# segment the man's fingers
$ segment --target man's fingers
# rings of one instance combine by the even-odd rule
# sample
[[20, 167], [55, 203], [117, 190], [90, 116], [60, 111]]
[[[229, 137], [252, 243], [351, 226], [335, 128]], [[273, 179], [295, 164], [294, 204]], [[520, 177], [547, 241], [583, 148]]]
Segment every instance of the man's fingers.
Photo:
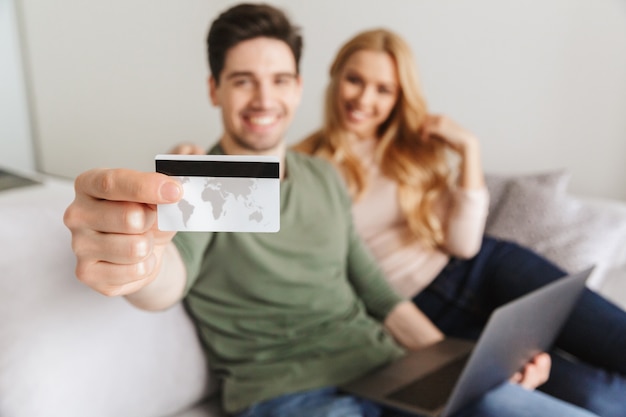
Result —
[[111, 263], [103, 261], [78, 261], [76, 268], [76, 276], [82, 282], [101, 293], [110, 296], [124, 295], [130, 292], [126, 290], [139, 288], [143, 286], [148, 282], [152, 281], [156, 275], [155, 270], [157, 263], [156, 256], [152, 254], [140, 262], [126, 265]]
[[73, 250], [79, 259], [84, 259], [88, 262], [99, 261], [115, 264], [130, 265], [142, 262], [152, 254], [155, 242], [152, 233], [148, 233], [139, 235], [134, 235], [107, 233], [102, 233], [90, 231], [84, 231], [73, 236], [72, 243]]
[[176, 202], [182, 195], [182, 188], [176, 180], [160, 173], [147, 173], [123, 169], [101, 169], [92, 170], [80, 175], [75, 181], [76, 199], [66, 210], [64, 218], [65, 223], [72, 231], [84, 229], [106, 233], [140, 234], [152, 229], [156, 222], [156, 213], [154, 204]]
[[177, 202], [182, 196], [182, 187], [177, 181], [163, 174], [158, 173], [142, 172], [125, 169], [95, 169], [84, 173], [76, 178], [75, 187], [77, 195], [83, 194], [93, 198], [114, 201], [124, 201], [151, 204], [164, 204]]
[[[157, 275], [149, 275], [139, 279], [132, 281], [127, 278], [123, 279], [116, 275], [117, 279], [115, 279], [104, 281], [98, 280], [98, 281], [90, 279], [91, 275], [89, 275], [84, 280], [77, 270], [77, 276], [79, 280], [101, 294], [112, 297], [121, 296], [131, 294], [149, 284]], [[100, 270], [106, 273], [107, 265], [103, 263], [100, 263], [96, 266], [103, 266]], [[114, 269], [119, 271], [119, 267]]]
[[523, 387], [529, 389], [534, 389], [546, 382], [549, 377], [551, 365], [551, 359], [548, 353], [540, 353], [531, 359], [520, 372], [515, 373], [511, 378], [511, 382], [517, 383]]
[[157, 219], [155, 206], [139, 203], [118, 201], [98, 200], [91, 198], [77, 197], [77, 200], [67, 208], [64, 217], [64, 222], [70, 230], [80, 230], [85, 229], [98, 232], [107, 233], [138, 234], [144, 233], [153, 227]]
[[106, 295], [112, 296], [129, 294], [143, 287], [152, 281], [158, 273], [163, 247], [175, 234], [171, 232], [161, 232], [156, 228], [157, 218], [155, 204], [177, 202], [182, 196], [182, 188], [176, 179], [157, 173], [147, 173], [123, 169], [101, 169], [88, 171], [75, 180], [76, 198], [65, 211], [64, 222], [72, 233], [72, 248], [77, 258], [76, 275], [81, 282]]

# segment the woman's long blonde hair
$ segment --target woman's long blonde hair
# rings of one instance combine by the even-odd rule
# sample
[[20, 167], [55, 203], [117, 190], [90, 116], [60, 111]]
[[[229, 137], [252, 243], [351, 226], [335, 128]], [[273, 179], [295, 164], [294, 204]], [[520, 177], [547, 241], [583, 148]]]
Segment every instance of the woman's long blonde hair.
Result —
[[357, 51], [366, 50], [385, 52], [393, 59], [396, 65], [399, 84], [399, 93], [397, 101], [388, 119], [379, 128], [377, 134], [376, 160], [383, 174], [397, 182], [399, 203], [414, 236], [429, 247], [435, 247], [442, 243], [444, 238], [443, 226], [434, 211], [434, 206], [449, 185], [450, 171], [444, 147], [437, 141], [420, 141], [419, 134], [427, 114], [427, 107], [418, 83], [416, 67], [409, 46], [401, 37], [386, 29], [376, 29], [359, 33], [345, 44], [338, 53], [330, 69], [330, 79], [325, 98], [325, 120], [322, 128], [295, 146], [296, 150], [324, 157], [332, 161], [342, 171], [354, 200], [358, 199], [367, 186], [366, 173], [361, 163], [351, 150], [347, 139], [350, 133], [346, 131], [340, 120], [337, 96], [342, 71], [348, 59]]

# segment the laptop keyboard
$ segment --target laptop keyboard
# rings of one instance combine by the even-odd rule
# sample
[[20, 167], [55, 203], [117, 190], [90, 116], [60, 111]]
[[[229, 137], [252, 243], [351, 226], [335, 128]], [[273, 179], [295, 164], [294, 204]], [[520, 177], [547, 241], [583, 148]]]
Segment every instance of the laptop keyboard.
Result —
[[424, 409], [434, 411], [444, 406], [446, 402], [449, 398], [456, 383], [468, 359], [469, 355], [455, 360], [411, 383], [391, 393], [387, 397], [390, 399]]

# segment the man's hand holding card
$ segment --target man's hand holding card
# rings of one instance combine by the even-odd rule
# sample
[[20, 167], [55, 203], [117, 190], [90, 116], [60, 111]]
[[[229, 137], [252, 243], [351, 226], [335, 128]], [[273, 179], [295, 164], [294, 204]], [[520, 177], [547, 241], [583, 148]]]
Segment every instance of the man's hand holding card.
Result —
[[156, 171], [177, 178], [183, 187], [184, 193], [180, 201], [173, 204], [158, 204], [158, 229], [165, 231], [208, 231], [231, 232], [278, 232], [280, 228], [280, 195], [279, 158], [270, 156], [197, 155], [157, 155], [155, 159]]

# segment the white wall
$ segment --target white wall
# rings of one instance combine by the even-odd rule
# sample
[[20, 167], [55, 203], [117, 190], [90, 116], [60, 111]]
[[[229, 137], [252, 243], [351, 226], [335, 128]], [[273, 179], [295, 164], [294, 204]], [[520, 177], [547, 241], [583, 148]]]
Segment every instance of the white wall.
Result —
[[[306, 94], [288, 139], [293, 143], [319, 125], [327, 68], [340, 43], [360, 29], [384, 25], [404, 35], [413, 47], [431, 110], [451, 115], [482, 138], [485, 168], [491, 172], [521, 172], [565, 168], [573, 172], [571, 190], [577, 193], [626, 199], [626, 8], [624, 0], [532, 0], [521, 2], [497, 0], [386, 0], [345, 0], [269, 1], [284, 7], [305, 32], [305, 50], [302, 65]], [[70, 177], [93, 166], [121, 166], [152, 170], [152, 157], [180, 140], [211, 144], [221, 133], [218, 114], [206, 99], [204, 38], [209, 24], [219, 11], [236, 2], [225, 0], [111, 0], [104, 2], [77, 0], [21, 0], [34, 100], [35, 133], [41, 152], [41, 169]]]
[[0, 0], [0, 168], [8, 168], [13, 170], [29, 172], [35, 170], [35, 158], [32, 143], [29, 117], [26, 97], [27, 98], [19, 41], [17, 19], [14, 0]]

